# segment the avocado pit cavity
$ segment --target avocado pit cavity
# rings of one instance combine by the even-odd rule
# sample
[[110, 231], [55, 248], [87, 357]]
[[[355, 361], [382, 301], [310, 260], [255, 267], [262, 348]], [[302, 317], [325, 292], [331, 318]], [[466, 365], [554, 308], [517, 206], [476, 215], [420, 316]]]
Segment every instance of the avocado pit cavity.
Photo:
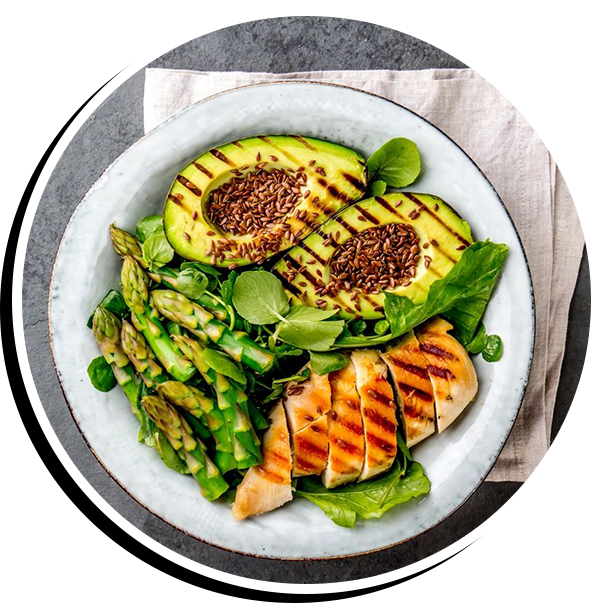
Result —
[[391, 223], [391, 224], [368, 228], [351, 237], [339, 245], [330, 264], [331, 279], [326, 288], [328, 294], [343, 290], [358, 289], [365, 293], [378, 294], [381, 289], [388, 290], [401, 286], [408, 286], [415, 277], [420, 255], [419, 239], [412, 227], [402, 223]]
[[268, 170], [262, 168], [243, 174], [248, 165], [238, 170], [232, 170], [236, 175], [210, 194], [206, 209], [209, 220], [223, 232], [235, 235], [258, 234], [271, 229], [285, 221], [303, 198], [302, 188], [306, 185], [307, 177], [302, 168], [298, 171], [276, 168]]

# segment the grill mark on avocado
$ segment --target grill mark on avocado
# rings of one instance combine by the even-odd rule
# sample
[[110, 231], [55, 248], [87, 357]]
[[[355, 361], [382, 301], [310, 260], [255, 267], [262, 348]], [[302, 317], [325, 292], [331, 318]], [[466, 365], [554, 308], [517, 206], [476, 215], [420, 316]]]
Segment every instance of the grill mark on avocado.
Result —
[[334, 213], [330, 207], [324, 205], [320, 201], [318, 197], [312, 196], [309, 201], [312, 206], [320, 212], [329, 217]]
[[373, 299], [366, 295], [360, 293], [359, 298], [366, 301], [372, 306], [373, 310], [378, 311], [382, 309], [382, 306], [373, 300]]
[[257, 138], [261, 140], [261, 141], [275, 149], [290, 161], [298, 166], [302, 165], [296, 157], [286, 151], [282, 148], [272, 142], [268, 137], [264, 136], [258, 136]]
[[215, 157], [221, 161], [225, 163], [231, 167], [236, 167], [236, 164], [220, 151], [217, 149], [211, 149], [209, 152]]
[[329, 240], [333, 247], [337, 246], [336, 242], [330, 236], [325, 233], [320, 229], [314, 234], [317, 234], [326, 241], [327, 240]]
[[316, 150], [317, 149], [306, 140], [302, 137], [298, 135], [294, 135], [290, 134], [292, 135], [287, 135], [287, 136], [296, 140], [306, 147], [312, 150]]
[[365, 186], [363, 182], [354, 176], [346, 172], [342, 172], [343, 177], [351, 184], [357, 189], [362, 192], [366, 191], [365, 190]]
[[174, 195], [173, 194], [169, 194], [168, 197], [171, 201], [180, 206], [182, 205], [182, 203], [180, 199]]
[[407, 394], [407, 396], [413, 395], [418, 398], [425, 402], [429, 403], [433, 402], [433, 397], [431, 394], [402, 382], [398, 382], [397, 384], [399, 388]]
[[244, 148], [242, 144], [238, 141], [232, 141], [234, 142], [230, 143], [239, 148]]
[[403, 216], [392, 206], [385, 199], [381, 197], [377, 196], [375, 199], [382, 207], [391, 213], [400, 218], [403, 219]]
[[339, 216], [335, 216], [334, 220], [345, 228], [348, 232], [354, 236], [358, 235], [359, 231], [354, 227], [348, 223]]
[[444, 229], [448, 231], [460, 241], [468, 247], [471, 243], [460, 235], [450, 227], [437, 215], [420, 200], [411, 193], [404, 192], [404, 195], [413, 202], [430, 216], [436, 221], [442, 225]]
[[284, 288], [288, 290], [297, 297], [302, 296], [303, 292], [297, 287], [293, 284], [288, 282], [287, 280], [283, 280], [282, 284]]
[[197, 162], [194, 162], [194, 166], [201, 172], [211, 179], [214, 178], [214, 174], [204, 166]]
[[303, 241], [298, 246], [310, 255], [323, 266], [326, 266], [329, 262], [323, 258], [312, 249]]
[[366, 210], [359, 206], [355, 206], [357, 211], [367, 220], [372, 223], [376, 225], [380, 225], [380, 220], [375, 217], [372, 213]]
[[202, 194], [201, 190], [198, 187], [185, 177], [180, 174], [177, 177], [177, 181], [189, 190], [196, 196], [201, 196]]
[[328, 191], [330, 195], [337, 199], [346, 203], [353, 201], [348, 195], [341, 191], [335, 186], [333, 184], [329, 184], [324, 178], [318, 178], [316, 181]]
[[319, 287], [322, 285], [321, 281], [312, 275], [307, 268], [301, 266], [301, 264], [293, 257], [289, 254], [289, 261], [298, 272], [305, 278], [315, 287]]

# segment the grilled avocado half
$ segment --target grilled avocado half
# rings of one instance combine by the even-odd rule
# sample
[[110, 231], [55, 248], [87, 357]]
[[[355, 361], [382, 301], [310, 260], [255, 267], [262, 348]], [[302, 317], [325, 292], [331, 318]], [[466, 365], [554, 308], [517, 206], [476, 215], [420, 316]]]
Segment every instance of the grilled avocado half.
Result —
[[[364, 158], [352, 149], [322, 140], [294, 135], [273, 135], [241, 139], [209, 150], [187, 165], [176, 177], [167, 196], [164, 208], [164, 225], [167, 238], [177, 253], [185, 258], [219, 266], [242, 266], [267, 258], [292, 246], [348, 204], [361, 198], [367, 185], [367, 172]], [[260, 169], [268, 171], [277, 169], [299, 174], [305, 174], [306, 182], [300, 189], [301, 195], [298, 202], [288, 215], [276, 224], [259, 232], [240, 235], [222, 231], [210, 220], [206, 206], [213, 191], [236, 179], [243, 179], [250, 173]], [[261, 258], [251, 251], [262, 249], [269, 236], [274, 242], [271, 250], [264, 251]], [[288, 232], [279, 229], [282, 223], [288, 224]], [[223, 254], [216, 252], [217, 248], [225, 250]]]
[[294, 299], [305, 305], [339, 310], [339, 317], [346, 318], [378, 319], [384, 315], [383, 308], [385, 297], [383, 290], [373, 294], [352, 288], [348, 291], [342, 289], [330, 294], [323, 294], [322, 290], [331, 280], [331, 263], [340, 246], [351, 238], [370, 228], [375, 228], [395, 223], [403, 223], [410, 227], [418, 237], [419, 257], [414, 275], [407, 286], [400, 284], [391, 289], [386, 289], [391, 293], [409, 298], [417, 305], [425, 301], [430, 285], [435, 281], [444, 277], [452, 268], [465, 250], [473, 241], [469, 225], [442, 199], [434, 195], [406, 192], [389, 194], [363, 200], [351, 205], [326, 222], [297, 246], [290, 249], [276, 265], [273, 270], [282, 277], [284, 285]]

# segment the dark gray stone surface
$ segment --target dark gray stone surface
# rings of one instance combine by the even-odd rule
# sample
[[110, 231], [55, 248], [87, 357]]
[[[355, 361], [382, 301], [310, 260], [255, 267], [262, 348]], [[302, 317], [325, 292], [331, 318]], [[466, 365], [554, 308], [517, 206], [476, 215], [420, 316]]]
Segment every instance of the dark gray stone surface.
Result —
[[[462, 508], [433, 530], [410, 542], [378, 553], [340, 560], [308, 562], [284, 562], [252, 558], [220, 550], [185, 536], [146, 511], [117, 485], [91, 454], [71, 418], [55, 376], [47, 331], [47, 295], [53, 261], [62, 232], [77, 203], [109, 164], [143, 134], [143, 94], [144, 74], [142, 70], [118, 88], [86, 122], [71, 142], [54, 170], [36, 214], [27, 250], [23, 288], [25, 333], [29, 359], [37, 388], [48, 416], [62, 444], [85, 477], [106, 500], [127, 519], [148, 535], [185, 556], [212, 567], [244, 576], [282, 582], [319, 583], [356, 579], [383, 573], [422, 559], [459, 539], [494, 513], [520, 486], [514, 483], [484, 483]], [[462, 68], [463, 64], [436, 48], [396, 31], [361, 22], [339, 19], [296, 17], [246, 23], [209, 34], [181, 46], [154, 61], [151, 66], [201, 70], [288, 71], [334, 69], [419, 69], [441, 67]], [[582, 367], [588, 334], [590, 297], [588, 265], [585, 257], [572, 306], [568, 343], [554, 420], [554, 436], [561, 424], [575, 392]]]

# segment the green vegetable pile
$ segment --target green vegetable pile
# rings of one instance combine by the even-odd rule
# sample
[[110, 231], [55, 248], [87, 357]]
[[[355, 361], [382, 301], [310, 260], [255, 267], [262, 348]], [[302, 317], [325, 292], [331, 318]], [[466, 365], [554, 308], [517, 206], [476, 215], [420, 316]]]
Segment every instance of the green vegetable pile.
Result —
[[[308, 363], [317, 374], [326, 374], [348, 365], [347, 348], [381, 346], [399, 337], [433, 316], [441, 315], [454, 325], [454, 334], [470, 353], [481, 354], [488, 362], [500, 359], [503, 346], [499, 335], [488, 335], [481, 319], [505, 261], [508, 247], [488, 241], [472, 243], [446, 277], [432, 284], [425, 302], [416, 306], [409, 299], [386, 293], [385, 318], [373, 321], [339, 319], [336, 313], [291, 302], [277, 276], [262, 268], [227, 270], [177, 257], [165, 236], [161, 215], [141, 218], [133, 235], [112, 225], [109, 232], [115, 250], [123, 260], [121, 275], [122, 291], [109, 290], [88, 320], [102, 354], [91, 361], [87, 372], [94, 387], [106, 393], [118, 384], [122, 388], [139, 423], [139, 441], [155, 449], [164, 463], [175, 471], [195, 477], [205, 498], [231, 500], [246, 470], [262, 462], [260, 441], [272, 403], [282, 397], [286, 383], [309, 378]], [[317, 477], [295, 479], [295, 495], [315, 503], [338, 525], [353, 528], [358, 518], [380, 518], [390, 507], [429, 492], [430, 484], [420, 465], [413, 461], [400, 435], [400, 452], [390, 471], [369, 481], [327, 490]], [[405, 139], [394, 139], [379, 149], [368, 161], [371, 194], [382, 194], [387, 186], [404, 187], [416, 180], [421, 168], [417, 145]]]

